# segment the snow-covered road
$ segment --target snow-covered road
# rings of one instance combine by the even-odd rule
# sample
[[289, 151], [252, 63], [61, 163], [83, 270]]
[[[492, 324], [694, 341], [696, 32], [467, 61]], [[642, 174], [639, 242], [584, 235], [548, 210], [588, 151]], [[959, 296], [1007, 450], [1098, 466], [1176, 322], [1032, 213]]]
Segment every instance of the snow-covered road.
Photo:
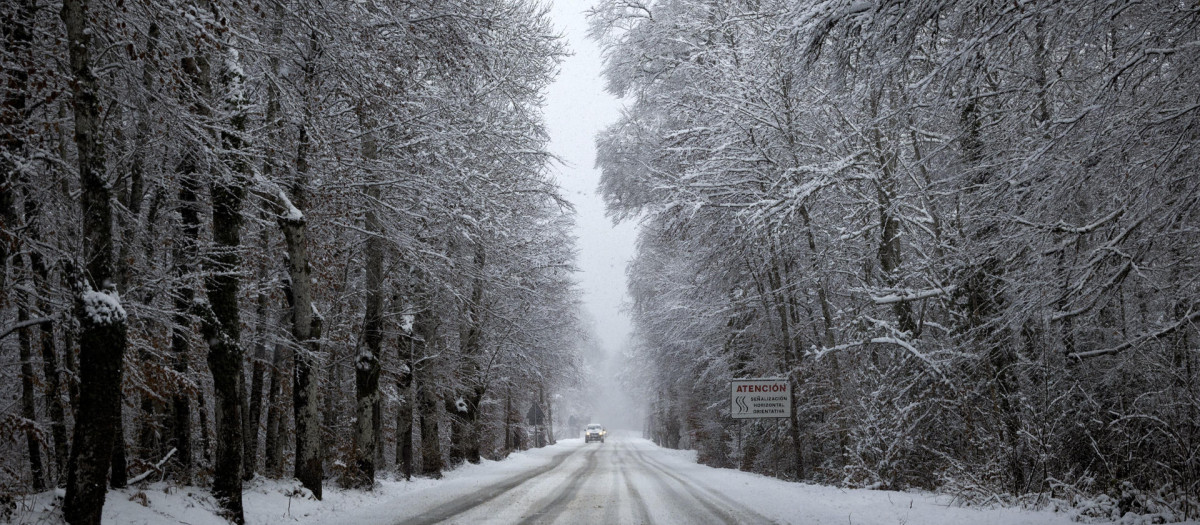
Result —
[[644, 439], [618, 433], [602, 444], [585, 444], [579, 439], [562, 440], [555, 446], [520, 454], [506, 461], [467, 467], [432, 485], [397, 496], [392, 502], [327, 516], [323, 523], [342, 525], [350, 523], [405, 525], [441, 523], [533, 523], [680, 524], [725, 523], [867, 524], [1072, 524], [1068, 515], [1010, 509], [979, 510], [949, 506], [949, 498], [922, 493], [852, 490], [793, 483], [733, 470], [711, 468], [695, 463], [693, 452], [662, 449]]
[[421, 509], [418, 515], [398, 522], [403, 525], [447, 523], [768, 523], [772, 521], [725, 495], [717, 489], [688, 481], [664, 463], [670, 456], [654, 457], [652, 445], [643, 440], [613, 438], [604, 443], [583, 444], [576, 441], [564, 443], [548, 464], [487, 487], [468, 497]]

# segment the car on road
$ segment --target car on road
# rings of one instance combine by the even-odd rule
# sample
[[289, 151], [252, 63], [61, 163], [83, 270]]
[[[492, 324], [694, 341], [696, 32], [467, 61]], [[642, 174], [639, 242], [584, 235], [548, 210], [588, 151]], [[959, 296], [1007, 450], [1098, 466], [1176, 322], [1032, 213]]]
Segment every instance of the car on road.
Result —
[[585, 443], [589, 443], [595, 441], [604, 442], [606, 434], [606, 431], [602, 425], [595, 423], [587, 425], [585, 432]]

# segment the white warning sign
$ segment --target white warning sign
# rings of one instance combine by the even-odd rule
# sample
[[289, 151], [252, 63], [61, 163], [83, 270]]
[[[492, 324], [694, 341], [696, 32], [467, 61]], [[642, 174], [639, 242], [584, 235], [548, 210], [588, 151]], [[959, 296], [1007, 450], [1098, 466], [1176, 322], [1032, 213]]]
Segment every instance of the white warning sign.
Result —
[[736, 419], [759, 418], [785, 418], [791, 416], [792, 402], [790, 383], [785, 379], [736, 379], [731, 382], [731, 416]]

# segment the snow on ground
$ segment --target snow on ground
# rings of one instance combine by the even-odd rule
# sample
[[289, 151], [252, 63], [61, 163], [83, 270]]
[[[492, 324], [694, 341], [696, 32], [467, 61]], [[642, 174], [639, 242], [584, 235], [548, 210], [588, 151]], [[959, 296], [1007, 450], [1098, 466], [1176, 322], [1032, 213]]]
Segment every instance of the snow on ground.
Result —
[[[243, 497], [244, 513], [248, 525], [293, 523], [298, 524], [335, 523], [341, 525], [391, 524], [410, 514], [406, 510], [424, 502], [437, 503], [473, 492], [483, 487], [548, 464], [553, 456], [575, 443], [581, 444], [582, 440], [562, 440], [558, 445], [516, 453], [502, 461], [485, 460], [478, 465], [468, 464], [447, 473], [441, 480], [414, 477], [411, 482], [401, 480], [379, 480], [373, 492], [341, 489], [327, 480], [322, 501], [317, 501], [296, 481], [280, 481], [257, 478], [247, 484]], [[172, 523], [195, 525], [229, 525], [216, 515], [217, 506], [207, 489], [187, 486], [181, 487], [159, 482], [108, 492], [103, 514], [103, 523], [127, 525], [156, 525]], [[17, 508], [11, 524], [61, 523], [60, 500], [63, 494], [61, 489], [56, 496], [52, 491], [17, 500]]]
[[1030, 511], [1009, 508], [993, 509], [965, 508], [952, 505], [952, 497], [924, 492], [908, 492], [854, 489], [789, 482], [761, 475], [726, 469], [716, 469], [697, 464], [694, 451], [669, 450], [659, 449], [657, 459], [691, 481], [715, 489], [767, 517], [784, 523], [873, 525], [920, 524], [1025, 525], [1076, 524], [1068, 515], [1044, 511]]
[[[565, 439], [553, 446], [517, 453], [502, 461], [486, 461], [447, 472], [443, 479], [381, 480], [374, 491], [365, 492], [326, 486], [324, 501], [316, 501], [297, 483], [258, 479], [249, 482], [243, 499], [247, 524], [283, 524], [392, 525], [417, 516], [433, 516], [472, 501], [484, 502], [476, 509], [453, 516], [460, 521], [470, 516], [470, 522], [507, 523], [529, 518], [532, 505], [576, 477], [588, 474], [582, 466], [617, 458], [608, 451], [621, 451], [623, 459], [637, 455], [657, 465], [657, 469], [697, 487], [696, 494], [713, 494], [738, 503], [766, 518], [781, 523], [871, 525], [923, 524], [1038, 525], [1063, 525], [1079, 522], [1073, 514], [1005, 508], [993, 509], [965, 508], [952, 505], [952, 497], [924, 492], [906, 492], [853, 489], [794, 483], [729, 469], [717, 469], [696, 464], [694, 452], [662, 449], [645, 440], [629, 434], [612, 436], [607, 444], [586, 444], [580, 439]], [[104, 511], [104, 523], [139, 525], [182, 523], [193, 525], [226, 525], [216, 514], [216, 504], [204, 488], [171, 486], [162, 482], [109, 492]], [[12, 523], [29, 524], [62, 522], [58, 506], [61, 490], [19, 499]], [[672, 505], [663, 499], [670, 491], [643, 490], [640, 496], [654, 517], [653, 509]], [[629, 480], [659, 476], [649, 468]], [[531, 477], [517, 486], [514, 478]], [[1121, 521], [1134, 524], [1142, 520], [1133, 519]]]

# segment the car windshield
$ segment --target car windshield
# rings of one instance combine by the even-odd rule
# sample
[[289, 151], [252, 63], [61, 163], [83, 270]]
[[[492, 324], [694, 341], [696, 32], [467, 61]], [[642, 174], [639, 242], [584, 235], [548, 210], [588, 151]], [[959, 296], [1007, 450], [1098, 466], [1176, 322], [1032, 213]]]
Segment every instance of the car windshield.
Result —
[[588, 428], [588, 430], [600, 430], [602, 426], [598, 425], [589, 425]]

